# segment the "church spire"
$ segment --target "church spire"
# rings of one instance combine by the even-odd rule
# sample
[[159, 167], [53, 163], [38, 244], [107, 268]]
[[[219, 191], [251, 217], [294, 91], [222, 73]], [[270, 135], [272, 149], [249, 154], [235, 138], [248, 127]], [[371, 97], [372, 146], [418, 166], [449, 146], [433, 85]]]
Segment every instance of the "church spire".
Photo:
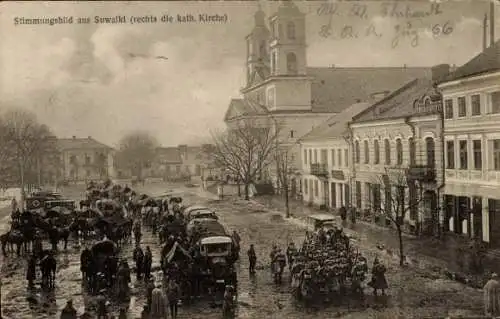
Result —
[[260, 3], [258, 5], [258, 9], [256, 13], [254, 15], [255, 22], [255, 26], [265, 26], [265, 14], [262, 9]]

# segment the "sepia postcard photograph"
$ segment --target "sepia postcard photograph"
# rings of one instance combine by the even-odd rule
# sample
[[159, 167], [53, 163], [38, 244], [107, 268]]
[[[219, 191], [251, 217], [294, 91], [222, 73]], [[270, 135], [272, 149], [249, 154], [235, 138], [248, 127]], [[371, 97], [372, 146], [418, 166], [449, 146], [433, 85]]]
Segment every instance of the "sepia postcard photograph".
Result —
[[187, 1], [4, 1], [0, 5], [0, 319], [277, 319], [340, 318], [351, 319], [500, 318], [500, 0], [308, 0]]

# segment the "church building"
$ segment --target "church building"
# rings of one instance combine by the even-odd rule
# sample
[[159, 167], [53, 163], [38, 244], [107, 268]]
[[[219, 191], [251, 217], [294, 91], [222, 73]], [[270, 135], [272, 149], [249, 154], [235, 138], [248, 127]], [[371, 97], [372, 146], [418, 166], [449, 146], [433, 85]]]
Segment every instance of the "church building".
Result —
[[[364, 102], [375, 102], [410, 80], [430, 74], [430, 68], [410, 67], [308, 67], [306, 56], [306, 16], [293, 1], [282, 1], [273, 15], [266, 21], [265, 13], [259, 8], [254, 17], [254, 28], [246, 38], [247, 49], [246, 66], [247, 79], [245, 87], [241, 89], [242, 98], [232, 98], [223, 120], [230, 129], [243, 120], [251, 120], [266, 125], [278, 127], [281, 133], [280, 140], [281, 145], [292, 147], [291, 156], [293, 164], [292, 170], [296, 184], [292, 185], [292, 190], [302, 190], [300, 172], [301, 163], [300, 148], [297, 144], [298, 139], [329, 118], [355, 103]], [[267, 178], [273, 179], [273, 165], [271, 165]]]

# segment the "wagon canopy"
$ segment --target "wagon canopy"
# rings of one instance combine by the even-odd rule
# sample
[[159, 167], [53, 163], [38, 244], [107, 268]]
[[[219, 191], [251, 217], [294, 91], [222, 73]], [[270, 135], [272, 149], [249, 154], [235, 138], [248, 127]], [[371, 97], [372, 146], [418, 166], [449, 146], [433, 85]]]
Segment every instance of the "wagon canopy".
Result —
[[109, 255], [109, 256], [113, 255], [117, 252], [117, 248], [116, 244], [112, 241], [108, 239], [107, 239], [100, 241], [93, 245], [91, 250], [94, 255], [102, 254]]
[[65, 216], [68, 216], [72, 214], [72, 210], [68, 209], [67, 207], [57, 206], [52, 208], [51, 208], [46, 212], [45, 217], [48, 218], [57, 218]]

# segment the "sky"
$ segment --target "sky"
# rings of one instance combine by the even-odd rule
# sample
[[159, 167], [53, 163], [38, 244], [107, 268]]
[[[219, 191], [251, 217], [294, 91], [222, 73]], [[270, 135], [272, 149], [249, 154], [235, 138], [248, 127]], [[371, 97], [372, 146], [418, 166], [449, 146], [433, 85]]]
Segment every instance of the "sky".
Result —
[[[231, 98], [240, 97], [240, 90], [245, 84], [246, 36], [251, 30], [258, 3], [254, 1], [199, 2], [191, 1], [169, 2], [49, 2], [28, 3], [2, 2], [0, 8], [0, 111], [20, 107], [35, 111], [40, 122], [47, 123], [58, 137], [91, 137], [115, 147], [122, 136], [134, 130], [146, 130], [152, 133], [162, 145], [197, 144], [210, 141], [210, 131], [224, 126], [223, 117]], [[309, 66], [363, 67], [384, 66], [430, 66], [442, 63], [462, 65], [482, 50], [482, 26], [484, 14], [490, 9], [487, 1], [440, 1], [439, 13], [418, 19], [384, 17], [384, 8], [380, 1], [354, 1], [330, 2], [324, 1], [296, 2], [302, 12], [306, 13], [307, 57]], [[129, 20], [131, 16], [163, 15], [192, 14], [196, 16], [201, 13], [227, 15], [227, 23], [204, 23], [94, 24], [76, 24], [76, 17], [108, 17], [123, 15]], [[74, 24], [56, 25], [14, 25], [15, 18], [38, 18], [59, 16], [74, 17]], [[410, 39], [401, 36], [396, 47], [392, 47], [396, 25], [407, 26], [408, 21], [418, 34], [418, 45], [412, 47]], [[407, 3], [413, 12], [430, 10], [431, 3], [425, 1], [399, 2], [396, 12], [405, 12]], [[276, 9], [278, 2], [260, 1], [260, 5], [269, 17]], [[320, 29], [330, 21], [332, 29], [328, 37], [320, 36]], [[342, 37], [342, 31], [350, 28], [358, 34], [357, 38]], [[496, 5], [496, 34], [500, 36], [499, 5]], [[335, 14], [324, 14], [324, 5], [336, 6]], [[367, 6], [364, 15], [359, 7], [353, 8], [355, 4]], [[442, 28], [453, 31], [436, 35]], [[392, 11], [391, 2], [387, 4], [389, 16]]]

